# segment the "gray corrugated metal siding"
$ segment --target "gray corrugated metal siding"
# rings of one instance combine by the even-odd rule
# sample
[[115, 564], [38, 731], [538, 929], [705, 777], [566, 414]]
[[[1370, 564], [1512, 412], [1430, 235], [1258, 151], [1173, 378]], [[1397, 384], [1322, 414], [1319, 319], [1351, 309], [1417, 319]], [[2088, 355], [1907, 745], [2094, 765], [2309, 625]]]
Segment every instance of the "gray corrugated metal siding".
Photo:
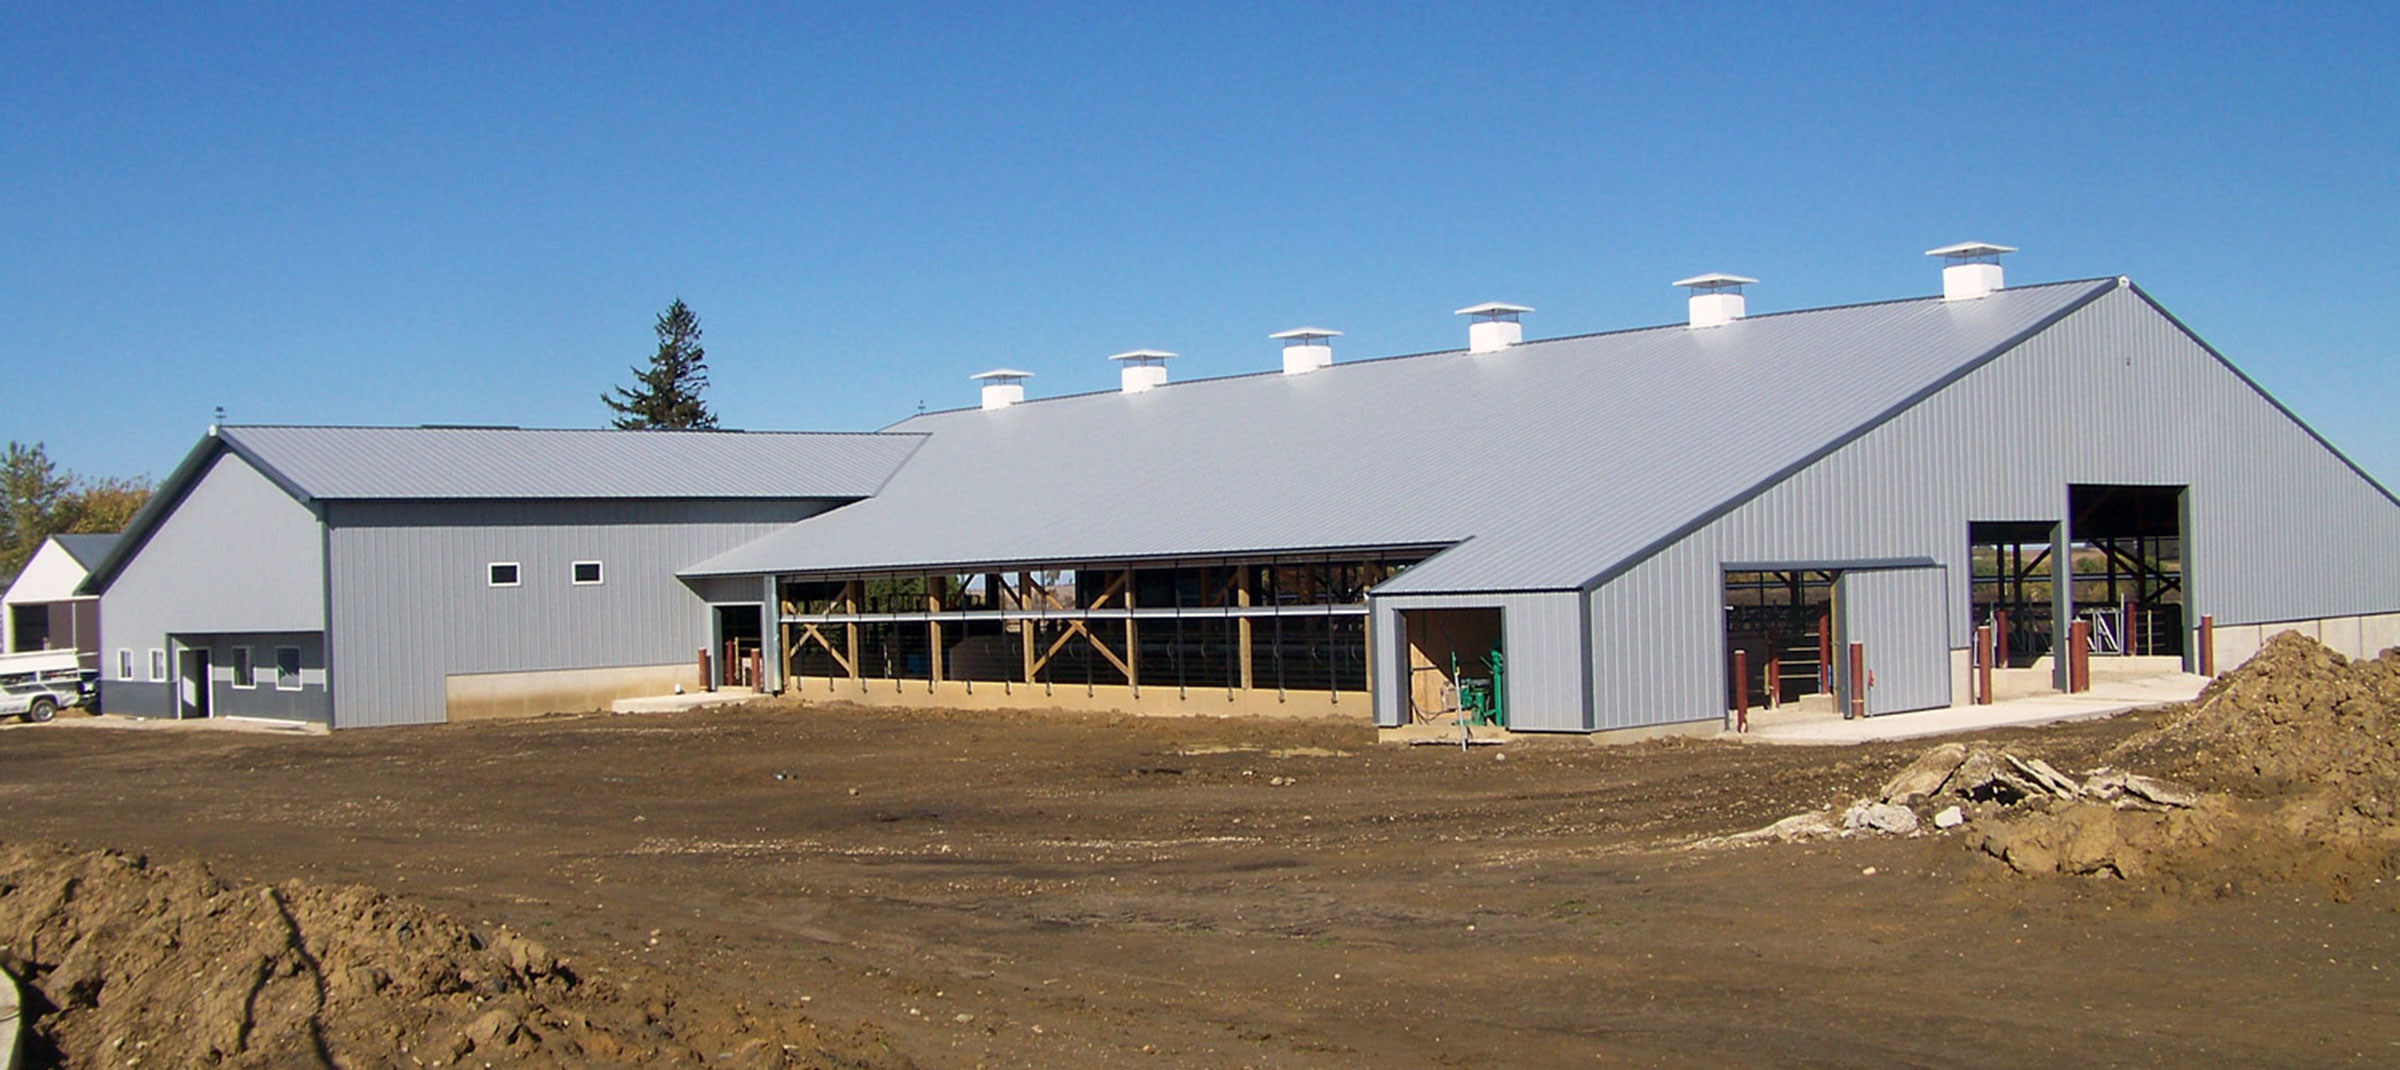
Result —
[[2228, 623], [2363, 614], [2400, 607], [2400, 508], [2130, 289], [2118, 289], [1819, 462], [1592, 591], [1594, 709], [1599, 728], [1698, 719], [1724, 709], [1721, 562], [1929, 556], [1947, 567], [1947, 630], [1952, 650], [1969, 644], [1966, 526], [1972, 520], [2060, 520], [2073, 483], [2189, 484], [2188, 611]]
[[[342, 727], [440, 721], [445, 715], [444, 678], [451, 675], [687, 663], [709, 633], [706, 603], [674, 576], [678, 567], [779, 529], [828, 505], [823, 502], [647, 502], [453, 503], [334, 503], [330, 506], [337, 721]], [[487, 563], [519, 562], [521, 586], [495, 589], [488, 584]], [[579, 587], [569, 582], [572, 562], [601, 560], [603, 584]]]
[[1582, 652], [1584, 648], [1583, 599], [1578, 591], [1482, 595], [1424, 595], [1373, 598], [1376, 638], [1376, 723], [1389, 727], [1404, 723], [1408, 683], [1405, 662], [1406, 639], [1396, 614], [1405, 611], [1441, 609], [1500, 609], [1507, 682], [1506, 707], [1511, 731], [1587, 731]]

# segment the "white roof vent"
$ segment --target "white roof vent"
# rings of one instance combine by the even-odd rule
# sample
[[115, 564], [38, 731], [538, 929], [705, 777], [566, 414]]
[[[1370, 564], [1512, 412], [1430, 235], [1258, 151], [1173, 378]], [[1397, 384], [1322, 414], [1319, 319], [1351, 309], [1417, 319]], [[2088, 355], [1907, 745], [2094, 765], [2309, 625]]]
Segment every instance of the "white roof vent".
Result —
[[1287, 375], [1304, 374], [1330, 365], [1333, 361], [1330, 339], [1342, 335], [1341, 331], [1312, 327], [1303, 327], [1271, 334], [1269, 338], [1283, 341], [1283, 372]]
[[1741, 287], [1758, 283], [1757, 279], [1723, 273], [1708, 273], [1676, 281], [1672, 285], [1689, 289], [1689, 328], [1700, 328], [1720, 326], [1745, 317], [1746, 301]]
[[1013, 369], [1000, 368], [972, 375], [971, 379], [982, 382], [981, 395], [981, 407], [985, 410], [1002, 409], [1024, 401], [1023, 380], [1032, 377], [1033, 373]]
[[1980, 298], [2003, 288], [2003, 272], [1998, 260], [2001, 255], [2018, 251], [2015, 247], [1979, 242], [1965, 242], [1926, 251], [1926, 255], [1944, 257], [1943, 283], [1945, 300], [1954, 301]]
[[1167, 383], [1167, 371], [1164, 361], [1178, 354], [1157, 350], [1142, 349], [1114, 355], [1107, 359], [1119, 362], [1121, 371], [1121, 387], [1124, 394], [1143, 392]]
[[1499, 302], [1488, 302], [1456, 310], [1455, 315], [1471, 316], [1469, 352], [1477, 354], [1495, 352], [1520, 343], [1522, 339], [1521, 314], [1535, 311], [1530, 307]]

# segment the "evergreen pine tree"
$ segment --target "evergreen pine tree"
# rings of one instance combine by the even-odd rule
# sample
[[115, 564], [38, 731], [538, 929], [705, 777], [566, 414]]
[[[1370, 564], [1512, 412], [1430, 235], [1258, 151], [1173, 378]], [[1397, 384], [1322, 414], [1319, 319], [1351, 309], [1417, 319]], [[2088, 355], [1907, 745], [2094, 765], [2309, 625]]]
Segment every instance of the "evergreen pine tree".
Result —
[[718, 423], [700, 395], [708, 385], [704, 349], [698, 344], [702, 333], [695, 314], [678, 297], [658, 319], [655, 328], [660, 343], [647, 370], [634, 366], [636, 388], [614, 387], [614, 396], [602, 395], [603, 400], [615, 413], [612, 422], [617, 429], [714, 429]]

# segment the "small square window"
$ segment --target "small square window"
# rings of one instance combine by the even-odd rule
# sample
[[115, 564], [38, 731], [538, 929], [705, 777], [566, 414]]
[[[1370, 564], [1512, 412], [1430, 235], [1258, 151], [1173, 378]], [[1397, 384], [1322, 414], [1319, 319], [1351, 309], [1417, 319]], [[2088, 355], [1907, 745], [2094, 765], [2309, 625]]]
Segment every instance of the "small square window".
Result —
[[579, 561], [572, 564], [571, 582], [575, 585], [597, 585], [602, 583], [602, 563], [598, 561]]
[[166, 650], [159, 648], [150, 649], [150, 670], [149, 679], [153, 682], [164, 682], [167, 678], [167, 665]]
[[253, 648], [246, 646], [231, 647], [232, 669], [232, 686], [236, 688], [254, 688], [256, 684], [256, 677]]
[[520, 585], [520, 565], [515, 562], [497, 562], [488, 565], [488, 584], [494, 587], [514, 587]]
[[275, 648], [276, 672], [276, 690], [299, 690], [301, 686], [301, 652], [299, 647], [284, 646]]
[[117, 665], [117, 675], [119, 679], [127, 681], [135, 680], [134, 665], [134, 651], [129, 648], [120, 648], [118, 652]]

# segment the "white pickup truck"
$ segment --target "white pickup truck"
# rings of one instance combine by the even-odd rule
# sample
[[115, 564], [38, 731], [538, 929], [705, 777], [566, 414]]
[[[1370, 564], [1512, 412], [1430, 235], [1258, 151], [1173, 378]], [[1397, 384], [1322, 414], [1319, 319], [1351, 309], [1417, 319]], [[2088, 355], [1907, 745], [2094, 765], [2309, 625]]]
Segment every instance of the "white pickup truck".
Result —
[[60, 708], [82, 705], [89, 693], [91, 678], [96, 674], [82, 668], [79, 653], [73, 649], [0, 654], [0, 716], [19, 716], [30, 722], [49, 722]]

